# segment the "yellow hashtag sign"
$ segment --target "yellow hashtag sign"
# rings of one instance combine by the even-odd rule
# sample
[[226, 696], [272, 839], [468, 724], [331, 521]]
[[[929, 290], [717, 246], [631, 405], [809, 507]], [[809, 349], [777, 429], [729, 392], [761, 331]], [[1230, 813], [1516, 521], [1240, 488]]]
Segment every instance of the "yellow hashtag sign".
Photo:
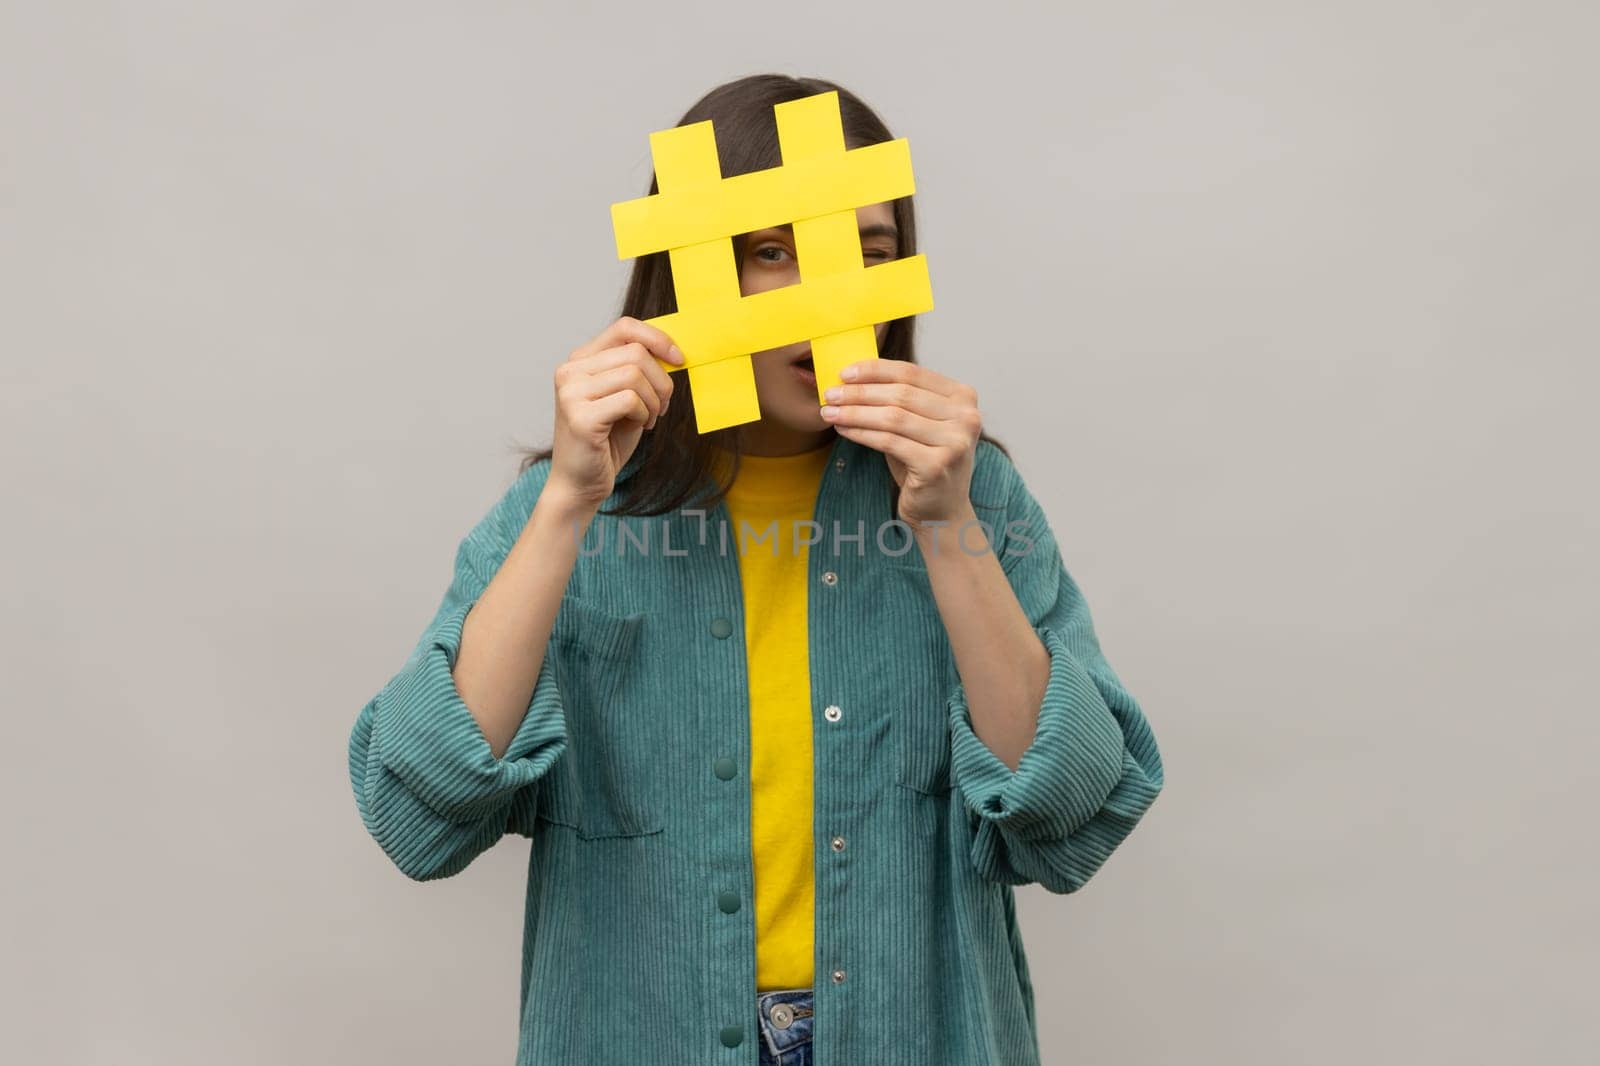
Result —
[[[667, 370], [688, 370], [699, 433], [760, 419], [751, 354], [808, 339], [811, 343], [818, 393], [840, 381], [839, 370], [848, 363], [878, 357], [874, 325], [932, 309], [932, 297], [924, 255], [864, 267], [855, 208], [911, 195], [915, 188], [906, 139], [846, 150], [836, 90], [774, 106], [783, 165], [723, 179], [711, 120], [651, 133], [650, 140], [658, 193], [612, 205], [612, 219], [620, 260], [668, 250], [678, 311], [647, 320], [673, 338], [686, 358], [682, 367], [657, 360]], [[730, 238], [737, 235], [792, 222], [801, 283], [743, 297]]]

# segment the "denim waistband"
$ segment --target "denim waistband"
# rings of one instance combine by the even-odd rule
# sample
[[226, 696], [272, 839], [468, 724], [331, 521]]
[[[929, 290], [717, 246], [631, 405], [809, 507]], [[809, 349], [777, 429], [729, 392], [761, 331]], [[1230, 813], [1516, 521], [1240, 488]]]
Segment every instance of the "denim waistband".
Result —
[[[761, 1035], [775, 1056], [811, 1039], [813, 1020], [813, 990], [809, 988], [772, 990], [758, 993], [758, 1016]], [[774, 1019], [774, 1007], [787, 1004], [788, 1011], [778, 1011], [778, 1018]], [[779, 1025], [785, 1018], [789, 1019], [787, 1025]]]

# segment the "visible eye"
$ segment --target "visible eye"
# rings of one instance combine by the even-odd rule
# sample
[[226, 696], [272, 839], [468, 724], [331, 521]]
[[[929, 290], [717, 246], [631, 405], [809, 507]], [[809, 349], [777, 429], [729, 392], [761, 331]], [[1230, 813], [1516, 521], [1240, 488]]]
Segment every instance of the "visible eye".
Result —
[[[792, 254], [787, 247], [781, 244], [768, 244], [755, 249], [751, 254], [756, 258], [766, 263], [775, 264], [783, 262], [787, 258], [792, 258]], [[881, 262], [895, 258], [894, 253], [883, 249], [867, 249], [862, 253], [865, 259]]]

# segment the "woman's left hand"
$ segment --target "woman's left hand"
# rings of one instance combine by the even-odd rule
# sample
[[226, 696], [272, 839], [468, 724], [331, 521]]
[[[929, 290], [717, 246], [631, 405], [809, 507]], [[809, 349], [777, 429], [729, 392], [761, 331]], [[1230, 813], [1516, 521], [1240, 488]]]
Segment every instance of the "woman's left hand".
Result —
[[825, 390], [822, 417], [848, 439], [884, 453], [891, 473], [900, 487], [898, 516], [915, 530], [932, 521], [959, 521], [971, 511], [970, 489], [976, 446], [982, 426], [974, 388], [912, 362], [879, 358], [849, 364], [840, 372], [845, 384]]

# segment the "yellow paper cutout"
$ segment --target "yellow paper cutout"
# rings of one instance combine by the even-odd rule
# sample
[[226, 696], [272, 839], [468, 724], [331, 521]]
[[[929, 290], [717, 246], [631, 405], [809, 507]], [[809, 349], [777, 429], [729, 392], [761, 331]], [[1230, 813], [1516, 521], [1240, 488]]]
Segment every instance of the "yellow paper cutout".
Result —
[[[839, 369], [849, 363], [878, 357], [873, 325], [933, 309], [925, 256], [917, 255], [865, 268], [855, 208], [910, 195], [915, 191], [907, 140], [903, 139], [846, 151], [836, 90], [774, 106], [783, 165], [723, 179], [711, 120], [651, 133], [650, 140], [658, 193], [611, 206], [619, 259], [668, 250], [679, 311], [647, 320], [671, 336], [686, 358], [682, 367], [657, 360], [664, 370], [688, 370], [700, 433], [760, 419], [751, 353], [810, 339], [819, 394], [840, 382]], [[792, 222], [801, 283], [742, 297], [730, 239], [736, 235]]]

